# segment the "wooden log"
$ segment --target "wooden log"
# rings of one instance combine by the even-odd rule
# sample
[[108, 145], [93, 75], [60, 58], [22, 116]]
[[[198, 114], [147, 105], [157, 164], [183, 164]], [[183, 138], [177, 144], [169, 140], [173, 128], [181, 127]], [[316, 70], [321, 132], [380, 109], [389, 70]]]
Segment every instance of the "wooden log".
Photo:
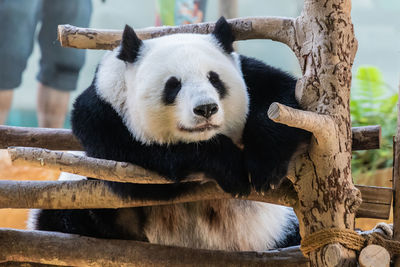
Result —
[[390, 265], [390, 255], [389, 253], [384, 247], [376, 245], [368, 245], [368, 246], [361, 250], [361, 252], [359, 258], [359, 263], [360, 267], [389, 267]]
[[302, 255], [298, 247], [293, 247], [263, 252], [237, 252], [217, 251], [166, 246], [136, 241], [104, 239], [98, 239], [76, 235], [41, 231], [26, 231], [6, 229], [0, 229], [0, 262], [15, 261], [33, 262], [66, 266], [221, 266], [222, 262], [224, 266], [280, 266], [284, 267], [309, 266], [309, 260]]
[[373, 218], [382, 219], [386, 220], [389, 219], [392, 202], [392, 196], [393, 192], [392, 188], [381, 187], [369, 186], [365, 186], [357, 185], [357, 188], [361, 191], [362, 199], [362, 203], [357, 212], [357, 218]]
[[[104, 181], [98, 180], [53, 181], [18, 181], [0, 180], [0, 208], [26, 208], [49, 209], [78, 209], [101, 208], [119, 208], [162, 205], [218, 199], [232, 199], [233, 196], [223, 191], [214, 183], [210, 182], [202, 184], [198, 183], [190, 185], [190, 190], [184, 190], [188, 184], [182, 184], [183, 192], [176, 196], [172, 196], [167, 200], [151, 200], [155, 198], [151, 185], [142, 185], [140, 196], [135, 196], [125, 199], [119, 197], [113, 193]], [[289, 206], [295, 205], [296, 197], [295, 192], [290, 189], [289, 185], [285, 185], [277, 189], [268, 191], [262, 195], [255, 192], [250, 193], [248, 197], [237, 197], [237, 199], [242, 199], [265, 202]], [[166, 191], [170, 189], [169, 185], [164, 185]]]
[[[104, 182], [100, 180], [58, 181], [14, 181], [2, 180], [0, 183], [0, 208], [21, 208], [26, 209], [30, 208], [45, 209], [77, 209], [100, 208], [120, 208], [144, 206], [161, 205], [218, 199], [229, 199], [234, 198], [229, 194], [223, 192], [215, 183], [211, 182], [193, 185], [189, 191], [169, 200], [151, 200], [152, 194], [151, 185], [144, 185], [142, 195], [128, 199], [122, 199], [114, 194]], [[386, 188], [371, 187], [358, 185], [357, 187], [363, 195], [366, 192], [367, 197], [358, 211], [357, 217], [361, 217], [387, 219], [390, 213], [391, 191]], [[296, 202], [296, 195], [293, 189], [288, 185], [284, 184], [280, 188], [268, 191], [263, 196], [253, 192], [248, 196], [239, 198], [249, 200], [265, 202], [289, 206], [293, 206]]]
[[[272, 17], [248, 17], [246, 18], [237, 18], [228, 20], [235, 35], [236, 40], [261, 39], [269, 39], [281, 42], [286, 44], [291, 48], [294, 44], [294, 40], [291, 39], [289, 33], [293, 33], [293, 24], [294, 22], [292, 18]], [[66, 47], [70, 47], [84, 49], [96, 49], [111, 50], [118, 46], [122, 37], [122, 30], [109, 30], [97, 29], [81, 28], [70, 25], [58, 25], [58, 36], [61, 46]], [[206, 23], [190, 24], [186, 25], [176, 26], [150, 27], [142, 29], [136, 29], [135, 32], [141, 40], [149, 39], [171, 34], [182, 33], [197, 33], [204, 34], [211, 33], [214, 29], [216, 23]]]
[[343, 251], [339, 245], [340, 244], [328, 244], [323, 248], [324, 262], [327, 266], [342, 266], [347, 263], [346, 262], [347, 258], [350, 256], [348, 251]]
[[[56, 150], [81, 150], [83, 149], [80, 143], [72, 134], [71, 130], [65, 129], [61, 129], [26, 127], [2, 126], [0, 124], [0, 149], [5, 149], [14, 146], [21, 146], [38, 147]], [[353, 151], [357, 150], [376, 149], [380, 147], [380, 141], [381, 130], [380, 126], [367, 126], [363, 127], [352, 127], [353, 137]]]
[[379, 149], [381, 141], [381, 127], [378, 125], [372, 125], [374, 126], [352, 127], [352, 138], [353, 142], [352, 145], [352, 149], [353, 151], [358, 150], [364, 150]]
[[78, 140], [73, 136], [71, 130], [65, 129], [45, 128], [23, 127], [6, 126], [0, 125], [0, 150], [12, 146], [21, 146], [40, 147], [49, 149], [60, 150], [82, 150], [82, 147]]
[[27, 262], [17, 262], [13, 261], [11, 262], [6, 262], [0, 263], [0, 267], [56, 267], [60, 265], [53, 265], [37, 263]]
[[[53, 170], [61, 171], [104, 180], [119, 182], [132, 182], [142, 184], [160, 184], [173, 183], [173, 181], [167, 179], [154, 172], [145, 169], [139, 166], [124, 162], [120, 162], [109, 160], [99, 159], [82, 155], [49, 150], [40, 148], [22, 147], [14, 147], [7, 149], [13, 165], [20, 166], [42, 167]], [[196, 175], [192, 175], [183, 181], [208, 181], [201, 173]]]

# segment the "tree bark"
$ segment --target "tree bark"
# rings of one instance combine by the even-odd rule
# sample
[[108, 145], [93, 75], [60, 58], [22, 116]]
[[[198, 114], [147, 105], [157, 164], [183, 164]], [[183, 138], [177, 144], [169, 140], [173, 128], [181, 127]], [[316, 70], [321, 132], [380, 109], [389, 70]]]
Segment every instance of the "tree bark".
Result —
[[185, 266], [229, 266], [278, 266], [287, 267], [308, 266], [308, 259], [303, 256], [298, 247], [294, 247], [264, 252], [232, 252], [195, 249], [179, 247], [166, 246], [136, 241], [103, 239], [98, 239], [75, 235], [51, 232], [37, 231], [25, 231], [5, 229], [0, 229], [0, 262], [15, 261], [35, 262], [45, 264], [52, 264], [64, 266]]
[[[47, 128], [4, 126], [0, 124], [0, 149], [5, 149], [13, 146], [38, 147], [55, 150], [75, 150], [80, 151], [84, 149], [69, 129], [59, 129]], [[352, 151], [361, 150], [380, 149], [381, 129], [380, 125], [373, 126], [354, 127], [352, 128], [353, 138], [353, 144]]]

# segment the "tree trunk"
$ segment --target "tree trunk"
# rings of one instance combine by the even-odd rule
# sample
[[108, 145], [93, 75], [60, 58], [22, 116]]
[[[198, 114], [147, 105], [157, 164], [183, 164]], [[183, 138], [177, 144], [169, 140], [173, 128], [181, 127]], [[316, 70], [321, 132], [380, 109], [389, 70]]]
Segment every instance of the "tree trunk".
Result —
[[[351, 125], [349, 107], [351, 80], [351, 70], [357, 46], [350, 15], [351, 9], [351, 0], [306, 0], [302, 14], [293, 23], [295, 41], [292, 48], [299, 60], [304, 76], [298, 80], [296, 88], [296, 96], [305, 110], [299, 114], [291, 112], [287, 117], [283, 114], [274, 120], [308, 130], [314, 134], [308, 152], [300, 156], [295, 162], [291, 178], [298, 194], [299, 201], [294, 208], [299, 220], [301, 236], [304, 237], [316, 231], [326, 228], [354, 229], [354, 223], [355, 213], [361, 202], [360, 192], [354, 187], [351, 176]], [[347, 249], [339, 244], [331, 244], [309, 254], [312, 266], [352, 266], [356, 264], [355, 252]]]

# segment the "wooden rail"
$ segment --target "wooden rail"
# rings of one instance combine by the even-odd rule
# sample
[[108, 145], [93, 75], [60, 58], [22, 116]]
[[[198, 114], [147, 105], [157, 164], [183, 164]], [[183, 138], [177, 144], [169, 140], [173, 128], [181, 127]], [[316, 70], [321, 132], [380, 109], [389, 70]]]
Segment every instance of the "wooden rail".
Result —
[[[4, 149], [13, 146], [23, 146], [38, 147], [56, 150], [82, 150], [82, 146], [72, 133], [71, 130], [65, 129], [38, 128], [24, 127], [4, 126], [0, 125], [0, 149]], [[376, 126], [354, 127], [352, 128], [353, 136], [353, 151], [358, 150], [378, 149], [380, 146], [381, 127], [377, 124]]]

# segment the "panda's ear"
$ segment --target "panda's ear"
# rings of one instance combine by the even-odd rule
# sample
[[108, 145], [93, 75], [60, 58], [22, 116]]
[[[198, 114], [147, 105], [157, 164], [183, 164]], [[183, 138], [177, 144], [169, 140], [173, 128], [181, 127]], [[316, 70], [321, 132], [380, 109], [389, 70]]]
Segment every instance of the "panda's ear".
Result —
[[129, 25], [125, 25], [122, 38], [120, 50], [118, 56], [118, 58], [122, 60], [127, 62], [132, 63], [136, 60], [140, 48], [143, 44], [143, 41], [139, 39], [135, 32]]
[[216, 22], [214, 30], [212, 34], [218, 41], [219, 43], [226, 53], [230, 54], [234, 51], [233, 47], [233, 43], [235, 39], [235, 37], [232, 31], [231, 27], [224, 17], [223, 16]]

